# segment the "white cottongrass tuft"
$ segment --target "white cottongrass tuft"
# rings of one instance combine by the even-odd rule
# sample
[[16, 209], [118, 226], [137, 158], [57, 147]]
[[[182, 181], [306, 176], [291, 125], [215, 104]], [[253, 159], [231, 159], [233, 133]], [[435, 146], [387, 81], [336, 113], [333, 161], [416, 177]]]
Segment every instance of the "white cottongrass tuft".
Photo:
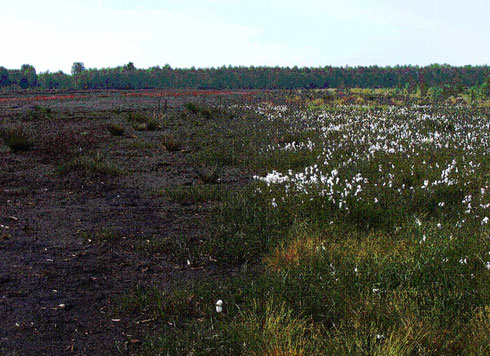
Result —
[[217, 313], [221, 313], [223, 308], [222, 309], [223, 302], [222, 300], [218, 300], [216, 303], [216, 311]]

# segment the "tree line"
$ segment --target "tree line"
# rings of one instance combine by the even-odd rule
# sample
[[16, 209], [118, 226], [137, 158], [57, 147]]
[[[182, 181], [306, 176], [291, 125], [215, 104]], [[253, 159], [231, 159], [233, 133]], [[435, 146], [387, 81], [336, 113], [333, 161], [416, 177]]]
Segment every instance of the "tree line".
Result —
[[424, 88], [438, 86], [469, 87], [483, 84], [489, 81], [489, 65], [470, 66], [455, 66], [435, 64], [427, 66], [377, 66], [337, 67], [329, 66], [312, 68], [308, 67], [278, 67], [252, 66], [248, 67], [238, 66], [224, 66], [216, 68], [173, 68], [168, 65], [161, 67], [157, 66], [146, 69], [137, 69], [132, 62], [122, 66], [98, 69], [86, 68], [82, 62], [74, 62], [70, 75], [61, 71], [37, 73], [33, 65], [24, 64], [20, 69], [10, 70], [0, 66], [0, 88], [25, 89], [29, 88], [50, 89], [288, 89], [311, 88]]

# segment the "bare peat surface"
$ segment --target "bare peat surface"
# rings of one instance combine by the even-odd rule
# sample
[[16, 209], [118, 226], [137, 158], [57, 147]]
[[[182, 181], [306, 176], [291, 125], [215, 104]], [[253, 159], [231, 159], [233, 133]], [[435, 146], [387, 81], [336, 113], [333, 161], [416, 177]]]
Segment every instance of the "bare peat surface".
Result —
[[[102, 97], [97, 93], [96, 99], [65, 100], [42, 103], [43, 107], [52, 107], [56, 113], [50, 117], [25, 118], [22, 113], [39, 103], [35, 101], [11, 101], [0, 103], [0, 127], [23, 126], [34, 134], [34, 146], [29, 151], [14, 153], [0, 140], [0, 355], [96, 355], [116, 352], [116, 343], [123, 344], [143, 338], [156, 326], [136, 320], [115, 319], [111, 311], [111, 302], [137, 286], [155, 286], [170, 291], [177, 281], [214, 275], [212, 264], [198, 270], [159, 251], [146, 251], [140, 248], [151, 236], [164, 236], [170, 239], [183, 235], [199, 237], [205, 230], [202, 220], [210, 210], [206, 204], [179, 204], [150, 192], [170, 186], [200, 184], [184, 160], [184, 152], [166, 152], [158, 142], [162, 132], [152, 131], [137, 132], [129, 128], [123, 137], [111, 136], [105, 126], [114, 116], [114, 107], [128, 110], [133, 107], [156, 106], [161, 98], [137, 96], [117, 101], [119, 93]], [[73, 158], [71, 149], [88, 150], [96, 144], [98, 152], [125, 171], [123, 175], [100, 174], [92, 176], [75, 171], [59, 174], [56, 169]], [[173, 97], [167, 102], [170, 108], [184, 101], [183, 97]], [[232, 184], [236, 180], [230, 172], [222, 184]]]
[[220, 100], [220, 97], [232, 94], [252, 94], [253, 92], [245, 90], [227, 91], [199, 90], [130, 90], [126, 91], [120, 90], [76, 90], [62, 91], [56, 90], [39, 92], [20, 90], [21, 91], [0, 92], [0, 114], [7, 114], [23, 112], [31, 108], [36, 105], [41, 105], [46, 108], [63, 111], [98, 110], [105, 111], [112, 111], [117, 110], [121, 111], [154, 108], [159, 108], [163, 109], [166, 100], [170, 105], [174, 105], [191, 100], [203, 102]]

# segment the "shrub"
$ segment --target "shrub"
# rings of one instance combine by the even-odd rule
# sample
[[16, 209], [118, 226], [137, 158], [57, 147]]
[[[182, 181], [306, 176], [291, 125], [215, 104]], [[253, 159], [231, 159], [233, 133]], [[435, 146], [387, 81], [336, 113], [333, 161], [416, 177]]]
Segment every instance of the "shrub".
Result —
[[53, 113], [52, 109], [40, 106], [39, 105], [35, 105], [34, 107], [26, 112], [26, 118], [29, 120], [35, 120], [51, 118]]
[[124, 136], [125, 131], [123, 126], [119, 124], [112, 123], [107, 126], [107, 130], [114, 136]]
[[136, 131], [152, 131], [160, 129], [161, 127], [159, 120], [144, 113], [138, 112], [130, 112], [129, 115], [128, 120]]
[[171, 134], [164, 134], [161, 138], [161, 142], [163, 146], [166, 150], [174, 152], [177, 151], [181, 151], [183, 148], [183, 143], [174, 136]]
[[148, 125], [145, 123], [133, 123], [132, 126], [134, 130], [139, 131], [147, 131], [148, 129]]
[[189, 111], [194, 114], [197, 114], [207, 119], [208, 119], [212, 118], [213, 114], [212, 109], [208, 107], [194, 103], [190, 102], [183, 105]]
[[155, 119], [151, 118], [147, 123], [147, 129], [150, 131], [154, 131], [160, 129], [160, 125], [158, 121]]

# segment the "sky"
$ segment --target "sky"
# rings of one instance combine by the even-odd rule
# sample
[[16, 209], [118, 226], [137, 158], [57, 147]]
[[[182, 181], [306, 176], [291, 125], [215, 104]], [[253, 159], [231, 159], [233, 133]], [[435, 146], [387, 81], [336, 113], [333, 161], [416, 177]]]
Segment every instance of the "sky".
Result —
[[0, 66], [16, 70], [23, 64], [32, 64], [38, 72], [61, 70], [70, 73], [73, 62], [83, 62], [87, 68], [100, 68], [113, 67], [131, 62], [138, 68], [169, 65], [173, 67], [218, 67], [224, 65], [302, 66], [426, 65], [435, 63], [457, 65], [490, 65], [490, 22], [487, 18], [490, 11], [490, 0], [454, 0], [311, 0], [292, 1], [286, 0], [99, 0], [51, 0], [0, 0]]

